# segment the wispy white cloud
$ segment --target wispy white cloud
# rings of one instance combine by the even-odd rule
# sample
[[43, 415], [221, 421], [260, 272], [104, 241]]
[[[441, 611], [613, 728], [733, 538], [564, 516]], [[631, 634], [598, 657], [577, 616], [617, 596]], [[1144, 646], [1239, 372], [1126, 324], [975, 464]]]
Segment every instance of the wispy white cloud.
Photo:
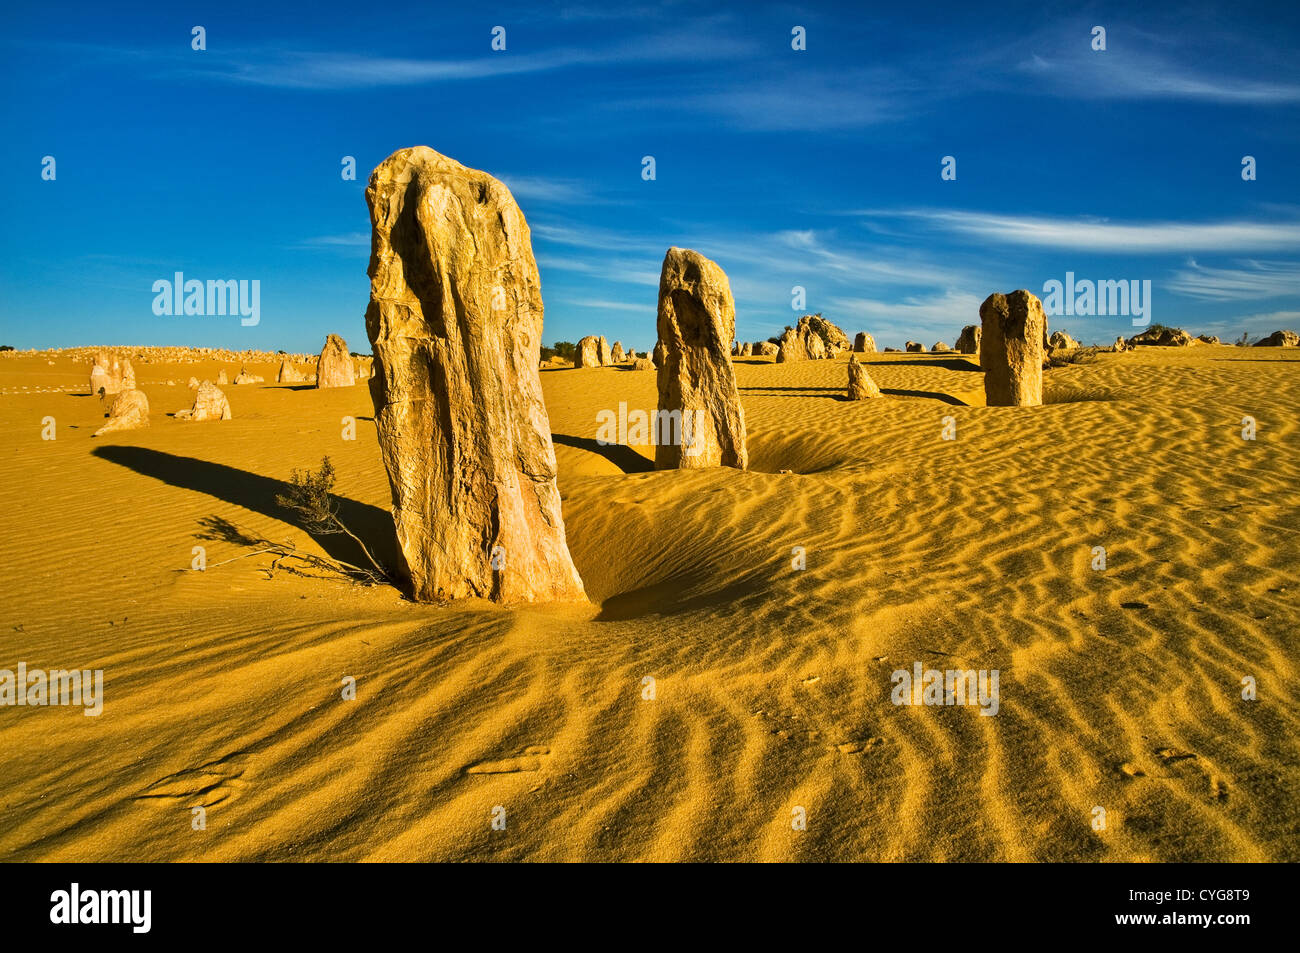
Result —
[[1182, 253], [1205, 250], [1224, 252], [1283, 249], [1293, 250], [1300, 246], [1300, 222], [1269, 223], [1248, 221], [1119, 223], [1105, 219], [1014, 216], [957, 211], [911, 210], [893, 211], [867, 210], [857, 213], [869, 218], [889, 218], [915, 221], [934, 229], [989, 241], [1011, 244], [1137, 254]]
[[1265, 299], [1290, 295], [1300, 297], [1300, 262], [1248, 261], [1239, 263], [1242, 267], [1228, 268], [1205, 267], [1190, 259], [1186, 266], [1175, 273], [1164, 285], [1174, 293], [1203, 300], [1220, 301]]
[[505, 174], [497, 173], [496, 177], [505, 183], [517, 200], [541, 203], [552, 203], [568, 205], [591, 204], [597, 200], [589, 184], [581, 180], [538, 176]]
[[481, 56], [445, 59], [424, 59], [380, 56], [344, 52], [261, 49], [233, 50], [209, 68], [184, 70], [188, 75], [255, 85], [308, 90], [326, 90], [405, 86], [480, 79], [613, 64], [715, 61], [750, 55], [756, 46], [749, 40], [720, 31], [697, 29], [651, 35], [617, 43], [551, 49], [538, 52], [491, 51], [485, 38]]
[[860, 297], [834, 297], [830, 299], [828, 311], [833, 310], [841, 319], [852, 318], [875, 325], [884, 321], [889, 329], [908, 328], [919, 334], [923, 331], [941, 336], [944, 340], [955, 339], [956, 333], [962, 326], [971, 322], [978, 312], [983, 299], [977, 295], [953, 289], [948, 289], [938, 294], [919, 296], [908, 296], [898, 300]]
[[921, 87], [918, 82], [895, 70], [877, 68], [794, 72], [771, 78], [751, 79], [709, 91], [657, 101], [651, 104], [678, 109], [685, 108], [718, 115], [731, 126], [754, 131], [825, 131], [860, 128], [898, 120], [914, 114], [920, 107]]
[[1106, 99], [1161, 99], [1194, 100], [1234, 104], [1282, 104], [1300, 102], [1300, 83], [1275, 77], [1259, 78], [1226, 75], [1217, 69], [1197, 68], [1153, 51], [1150, 46], [1125, 45], [1123, 32], [1118, 32], [1121, 42], [1103, 51], [1092, 51], [1089, 45], [1077, 41], [1050, 52], [1034, 52], [1015, 64], [1014, 72], [1032, 77], [1033, 83], [1023, 87], [1027, 91], [1067, 94], [1077, 98]]
[[607, 311], [611, 310], [635, 313], [653, 318], [657, 310], [657, 302], [641, 303], [627, 302], [604, 299], [563, 298], [559, 303], [577, 307], [589, 308]]
[[1300, 311], [1292, 310], [1279, 310], [1267, 312], [1259, 312], [1232, 318], [1211, 320], [1204, 323], [1204, 327], [1207, 332], [1217, 334], [1227, 341], [1233, 340], [1243, 332], [1249, 332], [1253, 337], [1266, 335], [1281, 329], [1300, 331]]
[[371, 245], [371, 236], [367, 233], [356, 232], [343, 234], [310, 237], [299, 242], [295, 247], [302, 248], [364, 248], [368, 249]]

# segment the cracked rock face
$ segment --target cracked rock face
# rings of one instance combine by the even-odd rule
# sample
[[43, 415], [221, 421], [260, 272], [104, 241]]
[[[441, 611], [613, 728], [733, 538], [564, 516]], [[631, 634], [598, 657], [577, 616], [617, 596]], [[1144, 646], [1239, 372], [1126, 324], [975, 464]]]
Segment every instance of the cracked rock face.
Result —
[[660, 441], [656, 447], [655, 462], [657, 469], [727, 467], [746, 469], [748, 460], [744, 419], [730, 355], [735, 326], [735, 308], [727, 277], [718, 265], [696, 252], [675, 247], [668, 250], [661, 270], [657, 326], [659, 342], [656, 348], [658, 374], [659, 414], [681, 413], [680, 441]]
[[980, 340], [980, 362], [985, 374], [986, 406], [1034, 406], [1042, 404], [1042, 368], [1045, 351], [1046, 320], [1040, 300], [1027, 290], [1018, 290], [1008, 294], [995, 293], [985, 300], [980, 308], [982, 334]]
[[404, 572], [417, 602], [479, 597], [505, 603], [585, 600], [584, 589], [567, 547], [550, 430], [538, 373], [543, 313], [539, 279], [525, 219], [507, 188], [488, 174], [467, 167], [424, 146], [398, 150], [372, 172], [366, 193], [374, 234], [370, 264], [371, 294], [365, 322], [374, 353], [374, 375], [370, 381], [378, 439], [391, 486], [394, 518]]

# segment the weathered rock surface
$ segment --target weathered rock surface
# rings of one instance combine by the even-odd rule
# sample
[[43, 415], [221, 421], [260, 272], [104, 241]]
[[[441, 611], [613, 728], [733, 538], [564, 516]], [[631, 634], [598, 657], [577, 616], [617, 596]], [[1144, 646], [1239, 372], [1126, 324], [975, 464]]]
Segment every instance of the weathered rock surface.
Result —
[[981, 365], [985, 372], [986, 406], [1033, 406], [1042, 404], [1043, 329], [1045, 320], [1040, 300], [1027, 290], [1018, 290], [1008, 294], [995, 293], [985, 300], [980, 308], [982, 334], [980, 347]]
[[585, 600], [584, 589], [567, 547], [551, 433], [538, 371], [544, 309], [528, 225], [509, 190], [491, 175], [469, 168], [424, 146], [396, 151], [372, 172], [366, 192], [373, 231], [367, 333], [373, 345], [375, 375], [370, 381], [378, 438], [391, 487], [401, 566], [417, 602], [479, 597], [505, 603]]
[[780, 337], [776, 352], [775, 363], [784, 363], [808, 360], [808, 354], [804, 342], [794, 328], [787, 328]]
[[99, 351], [95, 357], [90, 375], [90, 388], [93, 395], [110, 396], [126, 391], [135, 389], [136, 383], [134, 371], [128, 359], [121, 359], [106, 351]]
[[1140, 346], [1190, 346], [1192, 339], [1188, 333], [1179, 328], [1173, 328], [1160, 325], [1154, 325], [1146, 330], [1129, 338], [1126, 343], [1130, 348]]
[[1197, 336], [1196, 341], [1202, 344], [1215, 345], [1219, 345], [1222, 343], [1219, 337], [1212, 335], [1202, 334]]
[[1049, 341], [1049, 347], [1052, 349], [1073, 349], [1079, 347], [1079, 343], [1075, 340], [1066, 332], [1059, 330], [1050, 334]]
[[1279, 330], [1255, 343], [1256, 347], [1295, 347], [1300, 346], [1300, 337], [1295, 332], [1288, 330]]
[[818, 315], [803, 315], [794, 328], [787, 328], [780, 337], [777, 352], [777, 362], [782, 363], [794, 361], [832, 358], [841, 351], [849, 348], [849, 342], [846, 334], [834, 324]]
[[857, 363], [856, 355], [852, 355], [848, 364], [848, 373], [847, 396], [849, 400], [862, 400], [880, 396], [880, 389], [871, 378], [863, 365]]
[[1112, 347], [1112, 351], [1117, 352], [1123, 352], [1129, 349], [1122, 336], [1117, 336], [1115, 343]]
[[612, 346], [610, 358], [612, 363], [622, 363], [627, 359], [622, 347], [621, 342], [616, 341]]
[[961, 331], [955, 345], [955, 350], [963, 354], [978, 356], [979, 352], [982, 330], [979, 325], [966, 325]]
[[952, 350], [944, 341], [938, 341], [929, 349], [933, 352], [949, 352]]
[[659, 469], [727, 466], [745, 470], [748, 462], [744, 416], [729, 354], [735, 328], [734, 302], [726, 275], [718, 265], [695, 251], [673, 247], [666, 253], [661, 272], [657, 324], [659, 340], [665, 351], [663, 363], [658, 363], [659, 413], [682, 412], [681, 441], [676, 443], [661, 441], [656, 448], [655, 466]]
[[745, 357], [753, 355], [753, 346], [751, 342], [745, 342], [739, 346], [738, 356]]
[[779, 348], [777, 344], [769, 341], [763, 341], [756, 344], [757, 353], [762, 356], [773, 356], [779, 353]]
[[143, 428], [149, 426], [149, 405], [146, 395], [138, 390], [132, 389], [119, 392], [111, 401], [108, 408], [108, 420], [92, 435], [97, 437], [106, 433], [117, 431]]
[[299, 383], [304, 381], [305, 375], [297, 370], [297, 368], [285, 357], [281, 363], [277, 376], [277, 383]]
[[233, 417], [227, 396], [213, 383], [206, 380], [198, 384], [194, 405], [189, 409], [178, 412], [175, 416], [179, 419], [198, 421], [215, 420], [229, 420]]
[[632, 365], [634, 370], [655, 370], [655, 366], [652, 360], [648, 358], [642, 357], [633, 360]]
[[850, 350], [850, 344], [847, 334], [837, 326], [819, 314], [801, 316], [797, 328], [805, 339], [809, 342], [808, 349], [812, 353], [811, 339], [814, 335], [821, 340], [823, 354], [827, 358], [832, 358], [842, 351]]
[[353, 386], [356, 381], [355, 370], [345, 339], [335, 334], [329, 334], [317, 362], [316, 387], [321, 389], [335, 387]]
[[579, 339], [576, 346], [574, 364], [575, 368], [593, 367], [600, 366], [599, 345], [599, 339], [595, 336], [588, 335]]
[[853, 345], [853, 351], [857, 353], [875, 353], [877, 349], [873, 336], [865, 332], [859, 332], [855, 337]]
[[919, 342], [911, 341], [907, 341], [905, 344], [905, 351], [909, 353], [924, 353], [926, 350], [925, 346]]
[[219, 370], [216, 381], [217, 385], [229, 385], [229, 380], [227, 374], [224, 368]]
[[657, 342], [652, 354], [652, 362], [656, 368], [663, 367], [666, 360], [667, 351], [665, 346], [661, 340]]

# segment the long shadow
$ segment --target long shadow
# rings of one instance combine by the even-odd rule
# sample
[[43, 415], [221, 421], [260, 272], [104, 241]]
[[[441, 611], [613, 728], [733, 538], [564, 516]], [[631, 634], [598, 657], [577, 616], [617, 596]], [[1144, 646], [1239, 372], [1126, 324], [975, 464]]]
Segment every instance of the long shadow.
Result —
[[607, 459], [625, 473], [653, 472], [654, 463], [629, 447], [619, 444], [601, 444], [593, 438], [585, 438], [562, 434], [552, 434], [552, 442], [599, 454]]
[[948, 358], [933, 360], [926, 360], [870, 361], [863, 361], [859, 355], [859, 362], [867, 366], [883, 366], [887, 367], [906, 366], [936, 367], [959, 371], [973, 371], [978, 372], [982, 370], [978, 364], [973, 359]]
[[940, 392], [887, 388], [881, 388], [881, 393], [887, 395], [936, 399], [955, 406], [971, 406], [965, 402], [951, 395]]
[[[261, 514], [296, 525], [293, 514], [277, 503], [274, 497], [285, 490], [285, 482], [228, 466], [142, 447], [109, 445], [95, 448], [93, 455], [174, 486], [203, 493]], [[366, 543], [376, 557], [387, 567], [398, 566], [398, 549], [392, 517], [387, 510], [335, 495], [339, 518]], [[310, 534], [331, 558], [362, 566], [369, 565], [359, 546], [344, 534]]]
[[739, 391], [786, 391], [809, 392], [822, 392], [826, 391], [839, 392], [844, 390], [844, 387], [825, 387], [803, 386], [760, 386], [737, 387]]

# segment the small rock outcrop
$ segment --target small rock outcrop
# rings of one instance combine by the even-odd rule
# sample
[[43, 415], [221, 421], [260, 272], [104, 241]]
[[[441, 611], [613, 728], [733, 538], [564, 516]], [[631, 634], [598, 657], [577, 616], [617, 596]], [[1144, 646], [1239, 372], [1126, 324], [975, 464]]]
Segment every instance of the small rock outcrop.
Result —
[[590, 335], [580, 338], [576, 345], [574, 367], [579, 368], [600, 366], [599, 345], [599, 338]]
[[214, 383], [205, 380], [198, 385], [194, 403], [190, 409], [180, 411], [175, 416], [179, 419], [196, 421], [217, 420], [229, 420], [233, 417], [227, 396]]
[[286, 358], [282, 360], [277, 376], [277, 383], [300, 383], [304, 381], [305, 375], [297, 370], [295, 366]]
[[90, 375], [90, 387], [92, 395], [111, 396], [126, 391], [135, 389], [136, 383], [134, 371], [129, 360], [121, 359], [106, 351], [100, 351], [95, 355]]
[[345, 341], [342, 337], [335, 334], [329, 334], [317, 362], [316, 381], [316, 388], [350, 387], [356, 383], [355, 369]]
[[769, 341], [758, 342], [755, 346], [757, 353], [761, 356], [773, 356], [779, 354], [779, 348], [777, 344]]
[[1191, 336], [1182, 329], [1169, 327], [1161, 325], [1154, 325], [1144, 331], [1129, 338], [1126, 343], [1131, 348], [1141, 346], [1190, 346], [1192, 342]]
[[680, 440], [675, 442], [659, 437], [655, 454], [656, 469], [723, 467], [747, 468], [748, 459], [745, 424], [730, 353], [735, 327], [734, 302], [726, 275], [717, 264], [695, 251], [674, 247], [666, 253], [661, 272], [657, 321], [659, 342], [664, 348], [664, 362], [658, 362], [658, 426], [663, 427], [662, 415], [680, 414]]
[[543, 327], [541, 287], [526, 220], [507, 187], [485, 172], [471, 169], [425, 146], [397, 150], [371, 173], [366, 192], [372, 228], [371, 289], [365, 320], [376, 372], [369, 382], [380, 449], [390, 484], [400, 563], [396, 571], [409, 580], [411, 597], [420, 603], [477, 597], [503, 603], [585, 601], [585, 591], [568, 549], [550, 427], [538, 369]]
[[612, 345], [610, 358], [612, 363], [617, 364], [622, 363], [627, 359], [620, 342], [617, 341]]
[[859, 332], [855, 337], [853, 344], [853, 352], [858, 353], [875, 353], [877, 349], [873, 336], [866, 332]]
[[1300, 337], [1295, 332], [1288, 330], [1279, 330], [1255, 343], [1253, 346], [1260, 347], [1295, 347], [1300, 346]]
[[924, 345], [918, 342], [912, 341], [907, 341], [905, 344], [905, 351], [909, 353], [923, 353], [927, 350]]
[[880, 396], [881, 392], [869, 375], [865, 367], [857, 362], [856, 355], [851, 355], [848, 365], [848, 373], [847, 396], [849, 400], [862, 400]]
[[933, 352], [941, 352], [939, 353], [949, 352], [952, 350], [944, 341], [938, 341], [929, 349]]
[[133, 389], [120, 391], [108, 405], [108, 420], [92, 435], [97, 437], [110, 432], [149, 427], [149, 405], [146, 395], [138, 390]]
[[968, 325], [963, 327], [955, 344], [955, 350], [962, 354], [978, 356], [982, 331], [980, 325]]
[[1049, 347], [1052, 349], [1073, 349], [1079, 347], [1079, 343], [1075, 340], [1066, 332], [1059, 330], [1051, 334], [1049, 340]]
[[850, 345], [846, 334], [834, 324], [818, 315], [803, 315], [796, 326], [785, 330], [778, 341], [777, 362], [782, 363], [794, 361], [832, 358], [841, 351], [849, 349]]
[[980, 349], [981, 365], [985, 372], [984, 384], [987, 406], [1034, 406], [1042, 404], [1043, 330], [1045, 319], [1040, 299], [1026, 290], [1018, 290], [1008, 294], [995, 293], [983, 302], [980, 309], [982, 335]]

